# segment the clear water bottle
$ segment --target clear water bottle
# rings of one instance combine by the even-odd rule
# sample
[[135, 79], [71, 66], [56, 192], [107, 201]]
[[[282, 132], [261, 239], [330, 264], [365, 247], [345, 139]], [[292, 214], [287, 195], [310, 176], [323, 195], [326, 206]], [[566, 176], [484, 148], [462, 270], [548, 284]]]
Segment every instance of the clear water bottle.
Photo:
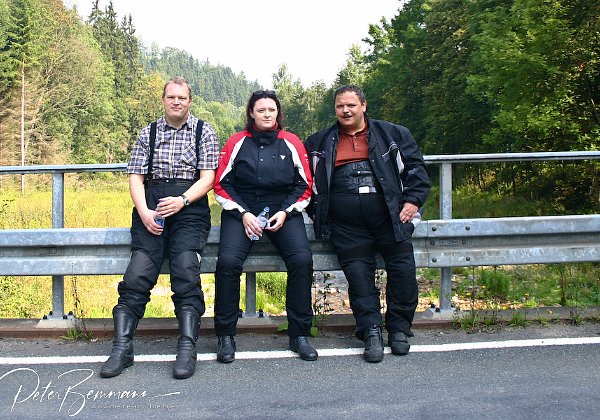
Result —
[[[265, 207], [259, 214], [257, 217], [257, 221], [262, 230], [263, 229], [267, 226], [267, 225], [269, 217], [270, 208], [269, 207]], [[253, 241], [259, 240], [261, 238], [260, 237], [256, 235], [252, 235], [250, 239]]]
[[165, 218], [161, 216], [161, 215], [156, 212], [155, 213], [154, 221], [163, 228], [164, 228], [165, 224]]

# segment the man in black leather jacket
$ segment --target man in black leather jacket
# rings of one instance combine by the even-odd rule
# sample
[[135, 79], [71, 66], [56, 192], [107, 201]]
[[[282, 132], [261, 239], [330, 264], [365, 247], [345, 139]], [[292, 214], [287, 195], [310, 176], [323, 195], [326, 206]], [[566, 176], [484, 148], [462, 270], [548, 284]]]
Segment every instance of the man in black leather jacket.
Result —
[[407, 128], [384, 121], [369, 119], [366, 114], [366, 100], [363, 91], [358, 86], [341, 86], [333, 93], [337, 123], [308, 137], [305, 143], [313, 174], [313, 199], [307, 210], [314, 224], [315, 236], [320, 239], [330, 239], [349, 284], [350, 305], [356, 320], [356, 336], [365, 343], [364, 359], [369, 362], [381, 362], [384, 353], [381, 329], [382, 324], [380, 294], [375, 282], [375, 251], [381, 253], [387, 270], [385, 326], [388, 332], [388, 342], [393, 354], [404, 355], [409, 351], [408, 337], [412, 335], [411, 326], [418, 301], [415, 261], [411, 237], [430, 189], [429, 179], [422, 155], [414, 139]]

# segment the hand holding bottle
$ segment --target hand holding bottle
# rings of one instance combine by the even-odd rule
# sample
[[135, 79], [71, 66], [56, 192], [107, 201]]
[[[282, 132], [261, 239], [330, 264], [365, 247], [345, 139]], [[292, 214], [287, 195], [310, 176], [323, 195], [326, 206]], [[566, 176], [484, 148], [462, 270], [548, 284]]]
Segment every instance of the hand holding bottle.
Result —
[[[270, 209], [269, 207], [265, 207], [259, 214], [256, 218], [256, 220], [261, 230], [266, 228], [267, 227], [269, 219], [269, 213]], [[249, 238], [253, 241], [259, 240], [260, 238], [261, 237], [255, 234], [251, 234]]]

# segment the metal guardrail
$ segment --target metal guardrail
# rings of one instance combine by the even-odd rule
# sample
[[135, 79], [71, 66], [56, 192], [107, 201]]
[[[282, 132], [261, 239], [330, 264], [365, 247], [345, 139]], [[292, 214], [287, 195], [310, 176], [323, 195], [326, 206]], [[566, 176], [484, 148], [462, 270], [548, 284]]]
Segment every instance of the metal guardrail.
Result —
[[[429, 268], [553, 263], [591, 262], [600, 261], [600, 215], [578, 215], [572, 216], [523, 217], [423, 221], [416, 227], [413, 238], [417, 266]], [[128, 228], [68, 228], [59, 230], [51, 229], [0, 230], [0, 275], [9, 276], [91, 275], [123, 275], [129, 261], [131, 237]], [[285, 272], [286, 268], [276, 249], [266, 238], [255, 244], [244, 266], [244, 272]], [[306, 224], [306, 229], [313, 252], [314, 268], [318, 271], [341, 270], [330, 242], [315, 240], [312, 225]], [[220, 227], [212, 227], [202, 258], [201, 268], [203, 273], [214, 273], [216, 266]], [[165, 261], [161, 272], [168, 273], [168, 266]]]
[[[547, 161], [575, 161], [600, 159], [600, 151], [578, 151], [574, 152], [505, 153], [491, 154], [437, 155], [424, 156], [428, 165], [440, 165], [440, 220], [432, 220], [421, 223], [414, 232], [415, 257], [418, 267], [440, 267], [440, 307], [442, 311], [451, 309], [451, 267], [465, 266], [600, 261], [600, 215], [452, 220], [452, 164], [472, 163]], [[52, 275], [53, 314], [62, 318], [64, 307], [64, 275], [105, 274], [122, 274], [129, 260], [129, 229], [64, 229], [64, 173], [123, 172], [127, 164], [93, 164], [80, 165], [0, 166], [0, 174], [52, 174], [52, 229], [18, 230], [0, 230], [0, 275]], [[269, 242], [255, 244], [245, 266], [247, 274], [247, 312], [255, 311], [256, 271], [286, 271], [283, 264]], [[330, 271], [340, 269], [329, 243], [315, 241], [311, 227], [308, 231], [314, 254], [314, 266], [316, 270]], [[219, 228], [213, 226], [201, 268], [207, 273], [215, 270]]]
[[[600, 215], [584, 216], [524, 217], [484, 219], [438, 220], [424, 221], [417, 226], [413, 235], [416, 262], [418, 267], [442, 268], [468, 266], [511, 265], [545, 263], [590, 262], [600, 262]], [[0, 230], [0, 276], [34, 276], [57, 275], [63, 276], [123, 274], [129, 261], [130, 251], [130, 231], [125, 228], [96, 229], [92, 228], [68, 229]], [[256, 272], [285, 272], [286, 268], [273, 245], [266, 239], [255, 244], [244, 266], [246, 274], [246, 314], [256, 315]], [[318, 271], [332, 271], [340, 269], [336, 256], [329, 242], [315, 240], [312, 226], [306, 225], [313, 252], [313, 268]], [[212, 227], [203, 255], [201, 267], [203, 273], [213, 273], [216, 267], [220, 227]], [[168, 274], [168, 267], [166, 263], [161, 271]], [[379, 267], [383, 268], [383, 262], [379, 260]]]

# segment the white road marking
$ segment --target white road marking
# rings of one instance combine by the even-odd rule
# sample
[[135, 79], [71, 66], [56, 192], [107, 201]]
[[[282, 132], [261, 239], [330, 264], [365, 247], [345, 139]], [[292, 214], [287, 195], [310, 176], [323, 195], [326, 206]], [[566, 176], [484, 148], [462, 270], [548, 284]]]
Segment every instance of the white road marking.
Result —
[[[433, 345], [411, 345], [410, 353], [447, 352], [452, 351], [506, 348], [550, 346], [600, 344], [600, 337], [581, 337], [577, 338], [554, 338], [523, 340], [493, 341], [488, 342], [456, 343]], [[103, 363], [107, 360], [108, 355], [100, 356], [60, 356], [38, 357], [0, 357], [0, 365], [34, 365], [59, 364]], [[236, 352], [236, 360], [291, 358], [299, 357], [296, 353], [288, 350], [281, 350], [277, 351], [244, 351]], [[317, 349], [320, 357], [362, 355], [364, 348], [334, 349]], [[175, 360], [175, 354], [135, 355], [135, 362], [171, 362]], [[197, 356], [197, 361], [207, 361], [216, 360], [216, 353], [202, 353]], [[385, 347], [385, 353], [391, 353], [390, 347]]]

